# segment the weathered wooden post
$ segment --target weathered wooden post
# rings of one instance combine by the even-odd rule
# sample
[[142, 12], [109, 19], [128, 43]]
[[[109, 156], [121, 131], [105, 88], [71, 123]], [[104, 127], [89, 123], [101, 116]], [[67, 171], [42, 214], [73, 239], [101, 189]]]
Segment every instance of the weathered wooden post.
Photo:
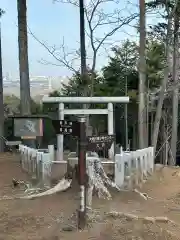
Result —
[[79, 178], [80, 196], [80, 205], [78, 213], [78, 229], [82, 229], [85, 227], [86, 223], [86, 147], [87, 143], [86, 134], [86, 121], [85, 117], [80, 117], [78, 118], [79, 128], [79, 137], [78, 142], [79, 140], [78, 149], [78, 168]]

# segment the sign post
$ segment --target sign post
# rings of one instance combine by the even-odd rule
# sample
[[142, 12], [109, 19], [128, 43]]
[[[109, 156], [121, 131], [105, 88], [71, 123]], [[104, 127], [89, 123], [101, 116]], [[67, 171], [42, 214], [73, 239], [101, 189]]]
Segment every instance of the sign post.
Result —
[[63, 120], [54, 120], [52, 121], [56, 134], [78, 136], [78, 173], [79, 180], [78, 178], [80, 190], [80, 205], [78, 211], [78, 229], [84, 229], [84, 228], [86, 224], [86, 148], [87, 144], [86, 131], [86, 121], [85, 117], [78, 117], [78, 122], [69, 121]]
[[36, 148], [37, 141], [37, 137], [40, 139], [43, 135], [43, 119], [47, 116], [41, 115], [30, 115], [24, 116], [19, 115], [10, 117], [13, 121], [13, 135], [16, 137], [21, 137], [22, 141], [23, 139], [23, 144], [24, 144], [28, 146]]
[[13, 116], [13, 132], [14, 136], [19, 137], [20, 137], [23, 139], [36, 139], [37, 136], [42, 137], [43, 135], [43, 124], [42, 117], [40, 116], [35, 116], [31, 115], [33, 116]]
[[63, 120], [52, 120], [52, 123], [55, 130], [56, 134], [67, 135], [74, 135], [74, 131], [76, 131], [76, 126], [74, 126], [75, 122]]
[[78, 211], [78, 229], [84, 229], [86, 224], [86, 193], [87, 189], [86, 164], [86, 150], [91, 151], [96, 151], [104, 149], [109, 149], [114, 141], [115, 137], [114, 135], [110, 135], [96, 136], [86, 137], [86, 119], [83, 115], [78, 117], [78, 122], [69, 121], [63, 120], [53, 120], [52, 122], [54, 127], [57, 134], [67, 135], [78, 136], [78, 179], [80, 191], [80, 205]]
[[78, 118], [79, 128], [79, 133], [78, 152], [78, 163], [79, 177], [80, 195], [80, 205], [78, 215], [78, 229], [82, 229], [85, 227], [86, 223], [86, 147], [87, 143], [86, 134], [86, 121], [85, 117], [80, 117]]
[[97, 151], [105, 149], [110, 149], [112, 144], [115, 140], [115, 136], [113, 135], [101, 135], [99, 136], [91, 136], [87, 137], [88, 144], [87, 147], [88, 151]]

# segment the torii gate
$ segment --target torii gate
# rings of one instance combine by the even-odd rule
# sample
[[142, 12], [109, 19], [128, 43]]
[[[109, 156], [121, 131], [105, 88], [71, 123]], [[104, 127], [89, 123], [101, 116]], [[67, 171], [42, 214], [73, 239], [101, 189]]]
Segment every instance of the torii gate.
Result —
[[[59, 120], [64, 120], [64, 115], [88, 115], [103, 114], [108, 115], [108, 135], [110, 135], [114, 134], [114, 116], [113, 111], [114, 113], [113, 103], [122, 103], [126, 104], [129, 103], [129, 97], [126, 96], [122, 97], [54, 97], [44, 96], [42, 100], [43, 103], [59, 103]], [[64, 103], [80, 103], [84, 104], [99, 103], [105, 103], [108, 105], [106, 109], [64, 109]], [[62, 135], [58, 135], [57, 138], [57, 146], [58, 160], [63, 161], [63, 154], [64, 150], [63, 148], [64, 136]], [[112, 146], [110, 150], [111, 156], [114, 156], [114, 144], [112, 144]]]

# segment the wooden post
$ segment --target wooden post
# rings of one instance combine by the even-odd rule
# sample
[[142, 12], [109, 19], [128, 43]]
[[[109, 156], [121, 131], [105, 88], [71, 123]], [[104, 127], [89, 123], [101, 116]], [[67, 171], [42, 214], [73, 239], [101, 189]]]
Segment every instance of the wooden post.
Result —
[[79, 177], [80, 195], [80, 204], [78, 218], [78, 227], [79, 229], [83, 229], [85, 227], [86, 221], [86, 141], [87, 143], [86, 136], [86, 124], [85, 117], [79, 117], [78, 121], [79, 123], [79, 135], [78, 154], [78, 171]]

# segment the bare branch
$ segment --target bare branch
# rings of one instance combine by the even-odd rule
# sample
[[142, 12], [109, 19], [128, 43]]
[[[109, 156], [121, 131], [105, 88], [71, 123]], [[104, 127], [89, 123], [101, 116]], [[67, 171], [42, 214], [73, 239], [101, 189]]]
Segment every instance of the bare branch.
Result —
[[[86, 15], [90, 32], [90, 39], [91, 45], [93, 52], [94, 57], [93, 55], [92, 71], [94, 71], [96, 63], [96, 61], [97, 53], [100, 48], [105, 42], [108, 38], [115, 34], [119, 29], [133, 21], [138, 15], [139, 14], [134, 14], [129, 17], [123, 18], [117, 18], [116, 21], [114, 17], [114, 21], [111, 20], [107, 17], [106, 21], [103, 20], [99, 18], [99, 20], [93, 28], [92, 25], [92, 20], [91, 16], [89, 20], [88, 15], [86, 11]], [[112, 30], [105, 34], [103, 38], [99, 39], [94, 37], [95, 34], [94, 33], [96, 28], [100, 26], [104, 26], [107, 25], [111, 25], [115, 27]], [[98, 44], [95, 44], [96, 43]]]
[[[78, 73], [78, 69], [77, 71], [73, 66], [74, 61], [78, 59], [76, 56], [76, 58], [72, 57], [70, 62], [68, 59], [67, 59], [69, 55], [77, 55], [77, 51], [73, 53], [69, 53], [67, 54], [65, 50], [64, 39], [60, 48], [62, 52], [63, 56], [61, 54], [58, 54], [57, 50], [55, 46], [50, 47], [45, 44], [45, 43], [38, 39], [35, 35], [30, 29], [28, 26], [28, 32], [39, 44], [45, 48], [48, 52], [58, 63], [52, 63], [48, 61], [42, 59], [38, 62], [40, 62], [45, 65], [49, 65], [50, 64], [56, 66], [64, 66], [68, 68], [70, 70], [75, 73]], [[60, 55], [62, 56], [58, 57], [58, 55]]]
[[[132, 13], [137, 5], [132, 5], [132, 3], [128, 0], [127, 4], [131, 6], [131, 10], [126, 6], [120, 9], [119, 8], [119, 0], [90, 0], [85, 6], [85, 14], [86, 20], [88, 24], [88, 28], [86, 31], [86, 35], [89, 39], [90, 47], [93, 53], [92, 60], [92, 64], [90, 69], [93, 73], [95, 71], [98, 53], [99, 49], [105, 45], [111, 36], [112, 36], [125, 25], [129, 26], [132, 21], [138, 17], [139, 13]], [[61, 46], [62, 55], [58, 57], [54, 47], [53, 49], [48, 47], [42, 42], [37, 39], [33, 34], [31, 34], [41, 45], [45, 47], [48, 51], [55, 59], [58, 63], [57, 66], [61, 65], [61, 64], [67, 67], [74, 72], [78, 72], [74, 68], [72, 64], [74, 61], [73, 59], [71, 63], [67, 60], [67, 54], [65, 51], [65, 47]], [[65, 4], [70, 4], [78, 8], [79, 6], [79, 0], [54, 0], [54, 2], [59, 2]], [[104, 28], [105, 32], [103, 37], [97, 37], [97, 31]], [[105, 5], [109, 4], [110, 2], [111, 4], [109, 8], [107, 13], [105, 10]], [[51, 64], [48, 62], [43, 60], [43, 64]], [[112, 4], [118, 5], [113, 8]], [[113, 9], [112, 12], [109, 11], [112, 7]], [[108, 33], [106, 29], [109, 29]], [[69, 58], [71, 56], [68, 56], [68, 60]], [[126, 11], [126, 16], [125, 14]]]
[[54, 4], [56, 2], [60, 2], [66, 4], [67, 4], [67, 3], [77, 7], [79, 7], [79, 2], [75, 0], [53, 0]]
[[[121, 14], [122, 13], [126, 10], [127, 13], [127, 9], [126, 7], [120, 10], [118, 9], [114, 9], [114, 11], [110, 13], [105, 13], [103, 9], [102, 5], [106, 4], [110, 2], [115, 2], [112, 0], [91, 0], [90, 4], [86, 7], [85, 12], [86, 17], [88, 24], [89, 30], [89, 34], [87, 35], [90, 39], [91, 46], [93, 53], [92, 67], [91, 69], [92, 73], [95, 70], [97, 55], [98, 50], [100, 49], [107, 39], [117, 32], [119, 29], [133, 21], [138, 15], [139, 14], [132, 14], [130, 13], [129, 17], [122, 17]], [[105, 27], [111, 26], [111, 30], [105, 34], [103, 38], [99, 38], [95, 36], [95, 31], [100, 27]], [[67, 0], [70, 1], [72, 0]]]

